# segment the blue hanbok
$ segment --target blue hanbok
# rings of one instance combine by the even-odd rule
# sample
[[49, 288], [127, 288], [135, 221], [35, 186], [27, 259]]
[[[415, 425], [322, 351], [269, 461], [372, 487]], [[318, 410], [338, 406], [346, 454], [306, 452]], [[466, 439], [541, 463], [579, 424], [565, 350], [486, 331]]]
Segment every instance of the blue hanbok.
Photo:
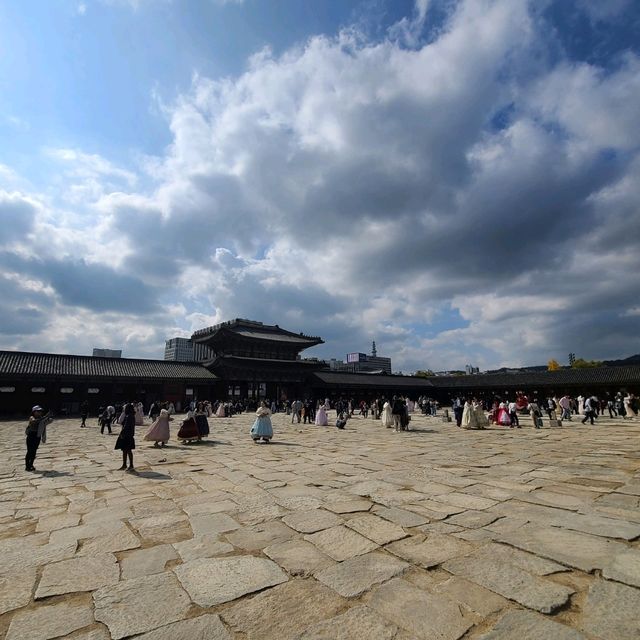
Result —
[[273, 429], [270, 417], [271, 412], [267, 407], [263, 406], [258, 409], [256, 413], [257, 417], [251, 428], [250, 434], [253, 440], [256, 442], [262, 438], [267, 443], [273, 436]]

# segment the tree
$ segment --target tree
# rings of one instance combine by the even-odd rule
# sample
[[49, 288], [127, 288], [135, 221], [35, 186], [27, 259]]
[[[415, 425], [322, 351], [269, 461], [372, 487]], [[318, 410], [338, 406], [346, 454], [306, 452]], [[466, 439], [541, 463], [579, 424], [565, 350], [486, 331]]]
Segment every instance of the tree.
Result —
[[554, 359], [550, 359], [548, 362], [548, 371], [556, 371], [561, 369], [561, 367], [559, 363]]
[[578, 358], [572, 363], [572, 368], [577, 368], [577, 369], [598, 367], [603, 366], [602, 361], [590, 360], [586, 360], [582, 358]]
[[432, 377], [435, 375], [433, 371], [429, 370], [419, 370], [414, 373], [415, 377], [419, 377], [423, 378]]

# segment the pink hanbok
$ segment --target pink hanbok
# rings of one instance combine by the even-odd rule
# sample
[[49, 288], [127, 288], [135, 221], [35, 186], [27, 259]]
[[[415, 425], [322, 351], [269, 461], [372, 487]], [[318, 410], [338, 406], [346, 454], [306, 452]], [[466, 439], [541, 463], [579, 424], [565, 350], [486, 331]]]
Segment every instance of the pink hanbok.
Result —
[[144, 440], [153, 441], [156, 443], [161, 442], [164, 444], [170, 440], [170, 429], [169, 422], [171, 418], [168, 411], [166, 409], [162, 409], [158, 418], [154, 422], [144, 436]]
[[316, 414], [315, 423], [318, 426], [328, 426], [328, 418], [326, 410], [325, 405], [321, 405], [317, 410]]

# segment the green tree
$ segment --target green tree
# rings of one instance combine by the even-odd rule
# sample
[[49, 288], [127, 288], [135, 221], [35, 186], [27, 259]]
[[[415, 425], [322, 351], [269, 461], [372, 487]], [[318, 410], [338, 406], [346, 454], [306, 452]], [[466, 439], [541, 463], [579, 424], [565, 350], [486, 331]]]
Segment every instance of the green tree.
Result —
[[602, 361], [590, 360], [586, 360], [582, 358], [578, 358], [573, 362], [572, 367], [577, 369], [599, 367], [603, 365]]
[[417, 377], [425, 378], [429, 377], [433, 377], [435, 375], [433, 371], [429, 370], [417, 370], [414, 375]]

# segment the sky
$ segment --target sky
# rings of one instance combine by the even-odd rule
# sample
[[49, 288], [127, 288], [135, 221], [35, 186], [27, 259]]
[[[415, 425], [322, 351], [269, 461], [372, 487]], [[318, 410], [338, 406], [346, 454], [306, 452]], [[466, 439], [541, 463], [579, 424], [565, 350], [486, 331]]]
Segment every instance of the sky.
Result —
[[0, 2], [0, 345], [2, 349], [87, 354], [95, 347], [122, 349], [125, 356], [163, 358], [164, 340], [239, 316], [322, 337], [326, 341], [304, 355], [343, 359], [349, 351], [369, 352], [372, 339], [397, 371], [460, 369], [469, 364], [485, 369], [567, 361], [570, 352], [587, 359], [611, 359], [640, 353], [640, 7], [632, 0], [75, 0]]

